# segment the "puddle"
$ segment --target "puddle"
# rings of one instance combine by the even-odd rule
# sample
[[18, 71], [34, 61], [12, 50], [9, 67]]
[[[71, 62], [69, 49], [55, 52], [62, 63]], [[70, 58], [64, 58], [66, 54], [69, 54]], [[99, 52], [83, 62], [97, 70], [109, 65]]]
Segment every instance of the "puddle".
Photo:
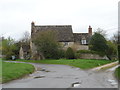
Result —
[[77, 76], [75, 79], [79, 79]]
[[108, 82], [111, 82], [109, 83], [113, 86], [118, 84], [115, 80], [109, 79]]
[[41, 68], [37, 68], [37, 71], [41, 71], [43, 69]]
[[43, 68], [37, 68], [37, 71], [45, 71], [47, 69]]
[[35, 76], [34, 78], [36, 79], [37, 78], [44, 78], [46, 76]]
[[64, 78], [62, 77], [55, 77], [58, 78]]
[[75, 70], [80, 70], [80, 68], [75, 68]]
[[43, 68], [39, 71], [47, 71], [45, 70], [47, 69]]
[[45, 72], [51, 72], [47, 70], [46, 70]]
[[76, 83], [72, 83], [72, 87], [79, 87], [81, 83], [82, 82], [74, 82]]
[[114, 82], [110, 84], [113, 86], [119, 84], [115, 82]]
[[46, 68], [37, 68], [37, 72], [38, 71], [50, 72], [51, 71], [44, 69]]
[[108, 82], [112, 83], [112, 82], [116, 81], [114, 80], [109, 79]]

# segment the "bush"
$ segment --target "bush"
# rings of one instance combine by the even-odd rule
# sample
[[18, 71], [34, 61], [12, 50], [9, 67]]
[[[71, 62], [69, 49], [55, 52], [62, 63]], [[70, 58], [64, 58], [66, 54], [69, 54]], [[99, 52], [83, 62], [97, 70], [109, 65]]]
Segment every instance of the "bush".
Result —
[[5, 58], [4, 59], [8, 60], [12, 59], [12, 57], [13, 53], [11, 52], [7, 52]]
[[58, 56], [57, 54], [58, 59], [65, 58], [65, 51], [61, 49], [59, 50], [58, 51]]
[[73, 49], [69, 47], [66, 52], [66, 54], [65, 54], [67, 59], [74, 59], [75, 57], [74, 51], [72, 50]]
[[118, 46], [118, 55], [119, 65], [120, 63], [120, 43]]
[[108, 49], [106, 51], [106, 55], [109, 59], [110, 60], [115, 60], [117, 57], [117, 45], [110, 41], [107, 41]]
[[115, 71], [115, 75], [118, 80], [120, 80], [120, 65]]
[[75, 53], [75, 58], [78, 59], [81, 57], [81, 53]]

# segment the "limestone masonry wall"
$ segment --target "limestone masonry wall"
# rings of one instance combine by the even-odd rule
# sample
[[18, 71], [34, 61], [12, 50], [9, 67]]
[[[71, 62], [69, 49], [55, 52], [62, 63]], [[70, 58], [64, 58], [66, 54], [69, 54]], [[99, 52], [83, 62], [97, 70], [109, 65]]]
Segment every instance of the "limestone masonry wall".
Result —
[[105, 56], [103, 56], [103, 57], [96, 54], [81, 54], [80, 57], [80, 59], [104, 59], [108, 60], [109, 59]]

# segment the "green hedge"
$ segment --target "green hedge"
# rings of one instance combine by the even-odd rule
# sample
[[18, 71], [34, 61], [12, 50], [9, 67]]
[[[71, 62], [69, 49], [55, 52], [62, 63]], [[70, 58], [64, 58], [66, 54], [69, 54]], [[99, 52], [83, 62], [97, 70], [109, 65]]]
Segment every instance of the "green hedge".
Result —
[[115, 75], [118, 80], [120, 80], [120, 67], [118, 67], [115, 71]]
[[118, 55], [119, 65], [120, 63], [120, 43], [118, 46]]
[[78, 51], [77, 52], [77, 53], [82, 54], [97, 54], [101, 56], [104, 56], [106, 54], [99, 52], [88, 50], [80, 50]]

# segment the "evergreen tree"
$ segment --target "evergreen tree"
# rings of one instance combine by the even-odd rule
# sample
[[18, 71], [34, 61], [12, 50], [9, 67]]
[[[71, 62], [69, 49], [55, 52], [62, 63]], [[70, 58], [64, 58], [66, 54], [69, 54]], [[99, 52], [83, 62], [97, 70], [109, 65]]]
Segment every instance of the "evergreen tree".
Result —
[[108, 48], [106, 38], [105, 40], [104, 36], [98, 33], [95, 33], [91, 38], [90, 43], [89, 41], [89, 46], [90, 50], [96, 51], [100, 52], [105, 53]]

